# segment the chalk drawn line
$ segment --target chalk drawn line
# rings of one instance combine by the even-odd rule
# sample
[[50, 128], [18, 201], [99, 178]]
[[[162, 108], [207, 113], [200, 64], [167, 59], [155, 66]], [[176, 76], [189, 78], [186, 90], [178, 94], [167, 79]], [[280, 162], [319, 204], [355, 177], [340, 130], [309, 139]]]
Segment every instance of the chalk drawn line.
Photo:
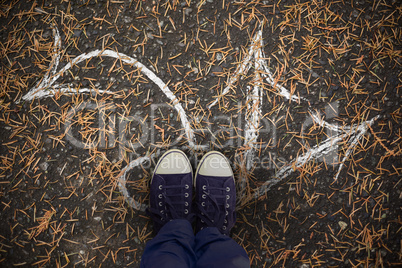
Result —
[[[186, 135], [189, 147], [195, 150], [205, 150], [202, 146], [197, 145], [194, 132], [190, 125], [188, 118], [180, 102], [167, 85], [148, 68], [134, 58], [122, 53], [107, 49], [102, 51], [98, 49], [88, 53], [84, 53], [76, 57], [57, 72], [61, 56], [61, 40], [58, 28], [53, 28], [54, 40], [54, 54], [48, 70], [42, 80], [21, 98], [25, 101], [55, 96], [56, 93], [63, 94], [92, 93], [94, 92], [110, 94], [114, 92], [99, 89], [83, 88], [76, 89], [70, 84], [56, 84], [58, 78], [73, 66], [83, 61], [96, 57], [112, 57], [137, 68], [153, 82], [154, 82], [171, 102], [178, 114]], [[262, 30], [259, 30], [254, 36], [247, 54], [230, 77], [227, 85], [222, 92], [207, 108], [211, 109], [223, 97], [227, 94], [237, 81], [247, 74], [251, 68], [255, 69], [255, 74], [253, 80], [253, 87], [249, 86], [247, 90], [247, 111], [245, 119], [246, 123], [244, 146], [248, 148], [241, 157], [248, 171], [254, 167], [252, 161], [255, 150], [251, 144], [258, 139], [263, 93], [261, 82], [262, 78], [276, 90], [277, 94], [292, 102], [309, 101], [305, 98], [293, 95], [284, 87], [276, 82], [265, 59], [263, 49], [264, 45], [263, 41]], [[345, 162], [366, 133], [369, 125], [371, 126], [378, 117], [373, 118], [358, 125], [348, 126], [341, 128], [325, 121], [318, 116], [311, 113], [313, 122], [323, 127], [331, 129], [336, 134], [313, 147], [291, 162], [286, 164], [277, 171], [274, 177], [267, 180], [261, 186], [254, 189], [256, 198], [266, 193], [274, 185], [281, 181], [309, 161], [321, 157], [334, 149], [332, 145], [348, 138], [348, 147], [344, 156], [340, 162], [335, 178], [336, 180]], [[147, 204], [141, 204], [130, 196], [126, 186], [126, 179], [128, 172], [146, 161], [150, 161], [150, 157], [141, 157], [132, 161], [122, 170], [117, 179], [119, 189], [129, 205], [133, 208], [142, 211], [146, 209]], [[240, 178], [240, 183], [244, 186], [246, 178]]]

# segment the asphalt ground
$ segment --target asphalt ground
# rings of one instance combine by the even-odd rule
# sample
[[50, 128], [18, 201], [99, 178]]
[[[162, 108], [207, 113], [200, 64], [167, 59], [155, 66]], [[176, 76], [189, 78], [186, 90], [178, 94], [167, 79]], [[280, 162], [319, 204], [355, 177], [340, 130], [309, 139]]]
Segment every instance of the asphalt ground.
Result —
[[235, 173], [238, 199], [237, 220], [231, 236], [248, 251], [252, 267], [389, 267], [402, 265], [401, 212], [401, 122], [402, 7], [399, 1], [174, 1], [1, 1], [0, 10], [0, 80], [0, 267], [138, 267], [146, 242], [153, 237], [152, 223], [145, 211], [148, 204], [149, 181], [158, 158], [168, 149], [177, 148], [186, 152], [194, 168], [205, 152], [218, 149], [228, 157]]

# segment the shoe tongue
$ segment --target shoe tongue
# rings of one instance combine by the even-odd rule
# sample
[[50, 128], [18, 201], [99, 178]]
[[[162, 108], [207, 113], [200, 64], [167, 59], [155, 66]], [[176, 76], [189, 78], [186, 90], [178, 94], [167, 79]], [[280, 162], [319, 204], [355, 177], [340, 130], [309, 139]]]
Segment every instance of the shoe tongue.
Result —
[[191, 188], [192, 178], [192, 174], [190, 173], [186, 173], [188, 174], [156, 174], [156, 176], [158, 176], [164, 181], [164, 185], [162, 187], [168, 186], [168, 188], [165, 188], [166, 193], [169, 197], [168, 202], [181, 203], [185, 204], [183, 200], [184, 196], [184, 192], [189, 191], [185, 189], [185, 184], [189, 185], [190, 190]]

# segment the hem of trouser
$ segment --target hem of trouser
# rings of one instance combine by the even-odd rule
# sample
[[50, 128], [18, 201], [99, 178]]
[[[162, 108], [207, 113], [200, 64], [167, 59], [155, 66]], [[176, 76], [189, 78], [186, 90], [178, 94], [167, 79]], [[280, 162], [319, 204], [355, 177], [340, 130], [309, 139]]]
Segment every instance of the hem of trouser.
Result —
[[143, 255], [142, 255], [140, 267], [142, 268], [153, 267], [170, 267], [174, 268], [179, 267], [194, 267], [196, 260], [196, 256], [194, 250], [194, 233], [190, 222], [185, 219], [176, 219], [168, 222], [161, 228], [156, 236], [147, 243]]
[[233, 267], [246, 268], [250, 267], [249, 259], [245, 250], [230, 237], [221, 233], [216, 227], [208, 227], [200, 231], [194, 236], [193, 230], [190, 222], [184, 219], [179, 219], [170, 221], [164, 225], [154, 239], [147, 243], [141, 262], [140, 268], [153, 267], [169, 268], [182, 267], [224, 268], [226, 267], [235, 268]]
[[197, 262], [196, 267], [199, 268], [248, 268], [250, 267], [250, 261], [245, 249], [230, 237], [221, 233], [217, 227], [207, 227], [197, 233], [195, 237], [195, 248], [194, 248], [197, 258]]

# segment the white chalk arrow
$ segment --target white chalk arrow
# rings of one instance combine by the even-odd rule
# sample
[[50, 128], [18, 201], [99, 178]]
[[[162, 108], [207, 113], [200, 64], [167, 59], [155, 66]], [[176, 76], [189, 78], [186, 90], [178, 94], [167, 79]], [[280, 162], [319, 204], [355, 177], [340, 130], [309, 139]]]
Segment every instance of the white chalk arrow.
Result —
[[246, 99], [247, 111], [245, 116], [246, 128], [245, 130], [244, 145], [247, 149], [244, 153], [243, 158], [245, 161], [246, 169], [248, 170], [252, 169], [255, 150], [252, 143], [256, 142], [259, 135], [259, 129], [261, 116], [262, 98], [263, 95], [262, 80], [263, 79], [276, 90], [278, 95], [280, 95], [289, 100], [297, 102], [307, 99], [293, 95], [284, 87], [276, 82], [268, 66], [263, 49], [264, 45], [262, 34], [262, 28], [253, 36], [248, 52], [237, 67], [234, 73], [229, 77], [227, 85], [222, 92], [208, 107], [210, 109], [218, 103], [218, 101], [231, 91], [237, 82], [242, 78], [247, 75], [250, 69], [254, 69], [254, 77], [251, 83], [254, 86], [248, 86]]
[[[290, 163], [286, 164], [277, 171], [274, 178], [269, 179], [262, 185], [255, 190], [255, 198], [264, 195], [273, 186], [291, 174], [309, 161], [320, 158], [331, 152], [335, 146], [337, 144], [348, 139], [346, 152], [340, 163], [334, 179], [337, 180], [341, 170], [345, 162], [354, 150], [358, 143], [366, 133], [369, 125], [371, 126], [379, 117], [378, 115], [370, 120], [362, 123], [358, 125], [348, 126], [343, 129], [339, 129], [337, 126], [326, 123], [322, 120], [315, 122], [320, 124], [323, 127], [329, 128], [338, 132], [339, 133], [328, 138], [319, 144], [313, 147]], [[318, 116], [314, 116], [318, 120]]]
[[[252, 81], [253, 87], [248, 86], [246, 101], [247, 105], [247, 111], [245, 119], [246, 123], [244, 145], [249, 148], [244, 154], [242, 158], [246, 161], [245, 165], [247, 170], [251, 170], [253, 166], [253, 161], [255, 150], [252, 143], [257, 141], [259, 134], [263, 89], [261, 83], [262, 77], [275, 90], [277, 94], [288, 100], [299, 103], [302, 101], [308, 102], [308, 99], [291, 94], [291, 92], [277, 82], [269, 68], [263, 50], [264, 44], [261, 29], [254, 36], [251, 44], [247, 53], [232, 75], [229, 78], [227, 84], [223, 91], [208, 107], [209, 109], [216, 105], [221, 99], [233, 89], [235, 85], [241, 78], [245, 77], [251, 68], [253, 67], [255, 74]], [[317, 124], [330, 130], [332, 135], [318, 145], [311, 148], [306, 152], [291, 162], [286, 164], [276, 172], [275, 176], [269, 179], [261, 186], [254, 190], [256, 199], [267, 192], [274, 185], [291, 174], [299, 168], [308, 162], [315, 159], [320, 159], [324, 156], [338, 149], [338, 144], [348, 138], [348, 147], [344, 157], [339, 163], [339, 167], [334, 179], [337, 179], [344, 164], [358, 143], [366, 133], [368, 128], [367, 125], [372, 125], [378, 116], [362, 123], [360, 125], [346, 126], [342, 128], [336, 125], [328, 123], [312, 112], [312, 121]], [[244, 174], [244, 178], [240, 178], [241, 191], [244, 191], [246, 178]]]
[[[154, 82], [171, 102], [178, 114], [189, 144], [190, 148], [204, 150], [205, 148], [197, 145], [194, 132], [190, 125], [188, 118], [180, 102], [166, 84], [149, 69], [133, 57], [107, 49], [103, 50], [97, 50], [77, 56], [57, 72], [61, 56], [61, 40], [59, 32], [55, 27], [54, 31], [54, 54], [49, 69], [41, 81], [26, 94], [22, 97], [22, 101], [31, 101], [35, 98], [39, 99], [54, 96], [58, 94], [99, 93], [112, 94], [113, 92], [99, 89], [87, 88], [76, 89], [72, 84], [57, 84], [58, 78], [75, 65], [95, 57], [109, 57], [117, 59], [138, 69], [149, 79]], [[257, 141], [261, 117], [262, 97], [264, 93], [262, 86], [262, 80], [264, 80], [275, 89], [277, 94], [288, 100], [296, 102], [309, 101], [305, 98], [296, 96], [277, 82], [270, 70], [263, 51], [264, 44], [261, 29], [254, 36], [247, 54], [230, 77], [226, 86], [223, 91], [207, 108], [211, 108], [232, 89], [237, 81], [243, 77], [253, 68], [255, 73], [252, 82], [252, 86], [248, 86], [246, 99], [247, 109], [245, 119], [246, 123], [244, 145], [247, 149], [243, 155], [246, 169], [250, 171], [253, 167], [253, 158], [255, 151], [253, 143]], [[346, 140], [348, 145], [345, 155], [339, 164], [335, 179], [337, 179], [344, 164], [356, 146], [366, 133], [369, 125], [373, 124], [378, 117], [373, 118], [358, 125], [347, 126], [340, 128], [336, 125], [330, 124], [312, 113], [312, 119], [314, 123], [331, 130], [335, 134], [317, 145], [309, 149], [302, 155], [278, 170], [274, 178], [270, 178], [261, 186], [255, 189], [255, 197], [257, 198], [267, 192], [271, 187], [291, 174], [307, 162], [321, 157], [339, 148], [333, 145]], [[149, 157], [141, 157], [131, 162], [122, 170], [117, 180], [119, 188], [129, 205], [135, 209], [144, 210], [147, 206], [139, 203], [130, 196], [126, 187], [126, 178], [129, 171], [150, 159]], [[244, 191], [245, 175], [239, 182]]]
[[86, 60], [96, 57], [109, 57], [121, 60], [123, 62], [137, 68], [147, 77], [156, 84], [171, 102], [179, 116], [190, 146], [192, 148], [197, 148], [195, 141], [194, 133], [191, 128], [185, 112], [180, 102], [166, 84], [149, 69], [144, 65], [135, 59], [127, 55], [113, 51], [108, 49], [104, 50], [95, 50], [91, 52], [82, 54], [76, 57], [64, 66], [61, 70], [57, 71], [57, 68], [59, 64], [61, 51], [60, 48], [61, 44], [58, 30], [54, 28], [55, 42], [55, 54], [52, 59], [49, 70], [43, 79], [38, 84], [22, 97], [22, 100], [26, 101], [30, 101], [36, 98], [43, 98], [55, 96], [56, 92], [60, 94], [96, 93], [106, 93], [110, 94], [113, 92], [101, 90], [97, 90], [90, 88], [85, 88], [75, 89], [72, 85], [58, 84], [56, 82], [59, 77], [72, 67]]

